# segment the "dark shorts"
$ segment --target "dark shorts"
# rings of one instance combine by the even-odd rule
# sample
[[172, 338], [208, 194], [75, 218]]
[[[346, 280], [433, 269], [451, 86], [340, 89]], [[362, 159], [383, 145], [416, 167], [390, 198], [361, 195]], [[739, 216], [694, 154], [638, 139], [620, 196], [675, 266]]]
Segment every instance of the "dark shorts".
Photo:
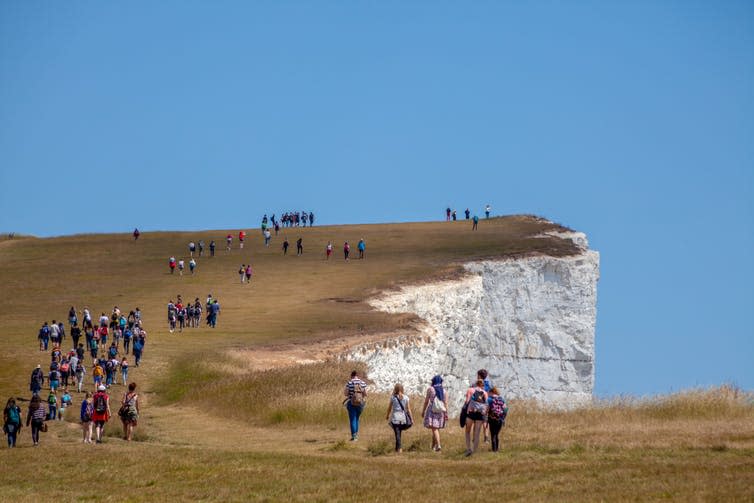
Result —
[[467, 418], [470, 420], [475, 421], [487, 421], [487, 416], [479, 412], [473, 412], [467, 414]]
[[95, 426], [99, 427], [103, 427], [105, 425], [106, 421], [102, 420], [98, 420], [94, 421]]

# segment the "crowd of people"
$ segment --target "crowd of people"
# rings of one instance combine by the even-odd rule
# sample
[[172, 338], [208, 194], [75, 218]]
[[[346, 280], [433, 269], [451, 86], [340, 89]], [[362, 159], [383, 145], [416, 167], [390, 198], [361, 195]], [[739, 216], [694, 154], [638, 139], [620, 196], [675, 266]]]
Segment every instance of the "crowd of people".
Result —
[[197, 296], [193, 302], [187, 302], [184, 304], [181, 294], [177, 295], [175, 302], [171, 298], [167, 305], [168, 332], [173, 333], [177, 330], [182, 333], [184, 328], [200, 328], [203, 314], [206, 313], [205, 320], [205, 324], [212, 328], [216, 327], [218, 317], [220, 313], [220, 305], [218, 299], [212, 297], [212, 293], [208, 294], [203, 308], [202, 303]]
[[[479, 450], [480, 435], [484, 432], [484, 443], [489, 442], [493, 452], [499, 452], [499, 435], [508, 414], [508, 406], [498, 389], [489, 381], [487, 369], [479, 369], [475, 380], [466, 391], [465, 400], [460, 412], [460, 426], [465, 429], [466, 457]], [[442, 451], [440, 432], [448, 423], [448, 404], [447, 395], [441, 375], [436, 375], [432, 379], [425, 395], [421, 410], [422, 425], [431, 431], [431, 449], [436, 452]], [[390, 398], [385, 417], [394, 434], [396, 452], [402, 452], [402, 432], [412, 427], [415, 422], [409, 396], [405, 394], [402, 384], [396, 383]], [[360, 417], [367, 403], [367, 385], [354, 369], [344, 388], [345, 399], [343, 403], [348, 413], [351, 441], [358, 441], [359, 435]]]
[[[80, 312], [73, 306], [69, 309], [68, 318], [71, 348], [68, 352], [63, 350], [66, 339], [66, 328], [63, 322], [44, 322], [37, 334], [40, 352], [49, 352], [49, 370], [43, 370], [41, 362], [32, 370], [29, 387], [31, 397], [24, 422], [20, 405], [25, 399], [11, 397], [6, 404], [3, 416], [3, 430], [6, 434], [9, 447], [15, 447], [22, 426], [30, 427], [33, 446], [39, 445], [40, 433], [47, 431], [47, 421], [61, 421], [69, 415], [74, 406], [74, 394], [84, 394], [79, 411], [79, 420], [82, 426], [84, 443], [92, 443], [92, 429], [96, 431], [96, 442], [100, 444], [105, 426], [111, 416], [109, 391], [117, 384], [119, 375], [123, 386], [127, 385], [130, 365], [128, 355], [133, 357], [135, 366], [139, 367], [147, 338], [138, 306], [127, 315], [115, 306], [109, 316], [104, 313], [95, 321], [88, 306]], [[133, 429], [137, 424], [139, 412], [139, 401], [135, 383], [131, 382], [123, 396], [118, 414], [123, 424], [124, 439], [131, 440]], [[89, 374], [94, 392], [84, 389]], [[43, 391], [48, 391], [45, 399]]]
[[[299, 225], [306, 227], [308, 222], [310, 226], [314, 226], [315, 216], [313, 212], [299, 211], [301, 212], [292, 211], [283, 213], [280, 222], [283, 227], [298, 227]], [[272, 219], [273, 227], [275, 224], [275, 216], [273, 213]]]
[[[138, 421], [140, 404], [134, 381], [127, 385], [130, 365], [127, 356], [132, 355], [136, 368], [140, 365], [147, 337], [138, 306], [126, 315], [116, 305], [108, 316], [104, 311], [95, 322], [88, 306], [79, 312], [72, 305], [68, 314], [68, 329], [72, 344], [70, 351], [62, 351], [67, 334], [63, 321], [44, 322], [37, 334], [40, 352], [50, 352], [49, 371], [44, 371], [40, 363], [32, 371], [30, 382], [31, 395], [24, 425], [31, 428], [32, 445], [39, 445], [40, 432], [47, 431], [47, 421], [63, 420], [74, 406], [73, 393], [84, 394], [79, 411], [83, 443], [101, 442], [105, 426], [112, 416], [109, 391], [118, 384], [118, 375], [126, 389], [117, 412], [123, 424], [123, 438], [130, 441]], [[480, 369], [475, 380], [467, 390], [460, 416], [460, 426], [465, 429], [466, 455], [470, 456], [479, 449], [480, 435], [484, 432], [484, 442], [490, 442], [492, 451], [499, 451], [499, 434], [507, 416], [508, 406], [496, 387], [491, 384], [486, 370]], [[206, 325], [215, 328], [220, 311], [220, 302], [209, 293], [203, 305], [197, 296], [193, 302], [183, 302], [181, 295], [167, 304], [168, 328], [170, 333], [188, 328], [200, 328], [203, 315]], [[435, 375], [427, 389], [421, 409], [422, 425], [431, 431], [431, 450], [438, 452], [442, 450], [440, 432], [448, 424], [448, 400], [441, 375]], [[414, 417], [409, 399], [400, 383], [395, 383], [385, 416], [394, 434], [396, 452], [402, 452], [402, 432], [414, 425]], [[366, 405], [367, 385], [354, 370], [344, 389], [344, 404], [348, 412], [351, 441], [358, 441], [360, 416]], [[261, 227], [265, 246], [269, 246], [271, 239], [270, 224], [278, 234], [280, 227], [314, 226], [314, 214], [310, 212], [285, 212], [281, 219], [263, 217]], [[4, 409], [3, 419], [9, 447], [15, 447], [19, 432], [24, 423], [20, 404], [24, 399], [9, 398]], [[188, 243], [190, 273], [194, 274], [196, 267], [195, 255], [201, 258], [205, 249], [204, 240]], [[238, 271], [241, 283], [250, 284], [253, 271], [251, 264], [242, 264]], [[169, 258], [170, 273], [184, 274], [184, 259]], [[363, 237], [357, 243], [358, 259], [365, 259], [366, 243]], [[343, 245], [344, 261], [350, 260], [351, 245], [347, 241]], [[325, 250], [325, 261], [333, 255], [333, 241], [328, 241]], [[296, 242], [296, 255], [303, 255], [303, 239], [299, 236]], [[243, 250], [246, 234], [243, 230], [238, 233], [239, 248]], [[446, 208], [446, 219], [457, 220], [456, 211]], [[233, 235], [226, 235], [226, 251], [232, 250]], [[210, 257], [215, 255], [216, 243], [213, 239], [209, 244]], [[88, 373], [91, 377], [93, 392], [85, 389]], [[283, 255], [287, 254], [289, 243], [287, 237], [282, 242]], [[473, 215], [473, 230], [477, 229], [478, 217]], [[139, 240], [140, 232], [135, 228], [133, 240]], [[46, 379], [48, 398], [42, 399]], [[485, 214], [488, 219], [492, 208], [487, 204]], [[464, 213], [467, 220], [472, 216], [468, 207]], [[85, 364], [87, 356], [92, 359], [90, 366]]]

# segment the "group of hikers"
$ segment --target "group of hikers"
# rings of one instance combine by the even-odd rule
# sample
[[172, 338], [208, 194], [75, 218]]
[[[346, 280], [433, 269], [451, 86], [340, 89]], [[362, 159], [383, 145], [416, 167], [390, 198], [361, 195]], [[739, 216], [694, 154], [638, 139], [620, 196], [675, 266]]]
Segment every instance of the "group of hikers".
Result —
[[[363, 260], [365, 257], [366, 244], [364, 238], [362, 238], [357, 242], [358, 258]], [[350, 257], [351, 247], [348, 241], [345, 241], [342, 248], [343, 252], [344, 260], [348, 261]], [[333, 247], [332, 241], [329, 241], [325, 247], [325, 255], [324, 253], [325, 260], [329, 260], [333, 253], [334, 248]], [[303, 240], [300, 236], [296, 242], [296, 255], [298, 256], [303, 255], [304, 248], [303, 247]], [[287, 255], [290, 244], [286, 236], [282, 244], [283, 255]]]
[[[473, 224], [472, 230], [477, 230], [478, 228], [479, 217], [475, 213], [472, 219], [471, 215], [471, 211], [467, 207], [464, 211], [465, 216], [465, 220], [472, 220]], [[446, 221], [457, 221], [457, 214], [456, 210], [449, 207], [448, 206], [445, 210]], [[491, 206], [487, 204], [484, 211], [485, 213], [485, 218], [489, 219], [491, 210]]]
[[220, 305], [218, 299], [214, 298], [211, 293], [207, 295], [204, 310], [198, 296], [193, 302], [184, 303], [181, 294], [177, 295], [175, 303], [171, 298], [167, 305], [168, 327], [171, 334], [177, 329], [180, 333], [185, 328], [199, 328], [201, 324], [202, 314], [206, 312], [205, 322], [208, 327], [215, 328], [220, 311]]
[[[475, 380], [466, 391], [465, 400], [460, 412], [460, 426], [465, 429], [466, 457], [479, 450], [480, 434], [484, 432], [484, 443], [489, 441], [493, 452], [499, 452], [499, 435], [507, 417], [508, 407], [500, 392], [489, 380], [487, 370], [479, 369]], [[424, 427], [432, 431], [431, 449], [436, 452], [442, 451], [440, 432], [448, 424], [448, 404], [447, 395], [441, 375], [434, 375], [427, 390], [421, 408], [421, 415]], [[412, 427], [415, 422], [413, 411], [408, 396], [404, 392], [402, 384], [396, 382], [386, 412], [386, 420], [394, 432], [396, 453], [402, 452], [402, 432]], [[344, 388], [344, 405], [347, 410], [352, 441], [358, 441], [360, 416], [366, 405], [367, 397], [367, 385], [354, 370]]]
[[[313, 212], [308, 212], [304, 211], [298, 212], [293, 211], [283, 213], [280, 222], [283, 227], [298, 227], [299, 225], [306, 227], [308, 222], [310, 226], [314, 226], [315, 217]], [[273, 213], [272, 218], [273, 227], [276, 225], [275, 215]]]
[[[103, 312], [95, 323], [87, 306], [79, 313], [72, 305], [68, 317], [72, 349], [66, 352], [61, 350], [66, 337], [65, 325], [61, 322], [44, 323], [38, 333], [40, 351], [50, 351], [49, 372], [44, 371], [41, 364], [37, 364], [31, 374], [29, 389], [32, 395], [24, 422], [19, 402], [26, 400], [12, 397], [6, 403], [3, 416], [3, 430], [6, 434], [9, 447], [15, 447], [19, 431], [24, 424], [30, 428], [33, 445], [39, 445], [40, 432], [47, 431], [47, 421], [62, 421], [74, 405], [73, 392], [86, 394], [79, 409], [79, 420], [82, 425], [84, 443], [92, 443], [92, 430], [96, 430], [96, 442], [100, 444], [105, 425], [111, 416], [109, 389], [117, 383], [120, 374], [122, 386], [127, 384], [130, 366], [127, 355], [133, 355], [135, 366], [139, 366], [148, 334], [142, 325], [141, 312], [138, 307], [125, 315], [116, 305], [109, 316]], [[139, 404], [135, 383], [131, 382], [123, 396], [118, 414], [123, 424], [123, 438], [130, 441], [138, 420]], [[94, 393], [84, 389], [87, 372], [91, 375]], [[47, 399], [42, 398], [46, 379], [48, 390]], [[84, 363], [88, 353], [92, 359], [89, 368]], [[86, 347], [80, 340], [83, 331]]]

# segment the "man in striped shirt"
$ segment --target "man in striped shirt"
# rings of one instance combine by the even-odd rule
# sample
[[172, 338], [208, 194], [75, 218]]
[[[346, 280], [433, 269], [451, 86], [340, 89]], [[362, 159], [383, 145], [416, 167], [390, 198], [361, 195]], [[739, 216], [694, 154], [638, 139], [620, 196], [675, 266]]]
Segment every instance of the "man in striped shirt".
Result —
[[346, 383], [343, 394], [347, 397], [345, 401], [346, 407], [348, 411], [351, 435], [351, 441], [358, 441], [359, 418], [366, 404], [366, 398], [367, 394], [366, 387], [366, 383], [358, 377], [358, 372], [353, 369], [350, 380]]

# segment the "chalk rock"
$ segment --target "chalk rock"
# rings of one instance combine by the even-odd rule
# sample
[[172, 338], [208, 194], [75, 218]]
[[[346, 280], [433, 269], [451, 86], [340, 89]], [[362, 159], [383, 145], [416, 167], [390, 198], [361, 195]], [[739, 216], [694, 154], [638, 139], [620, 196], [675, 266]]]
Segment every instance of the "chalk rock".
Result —
[[565, 257], [536, 256], [524, 258], [480, 261], [465, 264], [467, 275], [461, 279], [408, 287], [370, 301], [375, 308], [388, 312], [413, 312], [424, 320], [422, 337], [398, 340], [394, 343], [351, 348], [343, 357], [368, 363], [368, 374], [378, 391], [391, 391], [395, 382], [402, 382], [407, 392], [424, 394], [433, 375], [440, 374], [448, 391], [451, 414], [457, 415], [463, 402], [465, 391], [480, 368], [487, 368], [492, 382], [506, 398], [536, 399], [544, 404], [569, 407], [591, 402], [594, 380], [594, 341], [596, 314], [596, 288], [599, 277], [599, 253], [587, 249], [586, 237], [579, 232], [562, 238], [572, 239], [581, 247], [581, 254]]

